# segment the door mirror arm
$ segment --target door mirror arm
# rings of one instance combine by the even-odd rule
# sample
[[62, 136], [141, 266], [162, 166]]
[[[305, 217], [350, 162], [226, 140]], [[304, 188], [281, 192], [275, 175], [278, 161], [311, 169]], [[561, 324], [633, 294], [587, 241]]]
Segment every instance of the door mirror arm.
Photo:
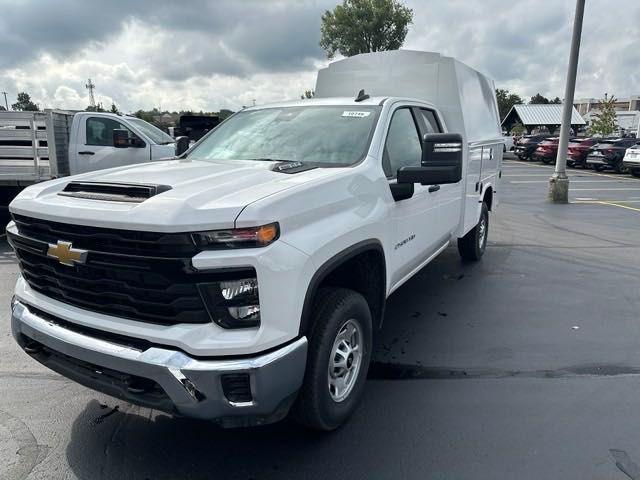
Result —
[[390, 191], [395, 202], [408, 199], [412, 197], [414, 193], [414, 183], [389, 183]]

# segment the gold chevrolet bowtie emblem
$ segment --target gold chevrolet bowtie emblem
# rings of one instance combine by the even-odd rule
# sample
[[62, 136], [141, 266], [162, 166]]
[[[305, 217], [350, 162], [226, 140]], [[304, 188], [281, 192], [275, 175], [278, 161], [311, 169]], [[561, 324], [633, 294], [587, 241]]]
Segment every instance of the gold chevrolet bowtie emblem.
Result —
[[49, 244], [47, 256], [57, 259], [61, 264], [72, 266], [77, 263], [85, 263], [88, 251], [86, 250], [76, 249], [72, 248], [72, 242], [58, 241], [57, 244]]

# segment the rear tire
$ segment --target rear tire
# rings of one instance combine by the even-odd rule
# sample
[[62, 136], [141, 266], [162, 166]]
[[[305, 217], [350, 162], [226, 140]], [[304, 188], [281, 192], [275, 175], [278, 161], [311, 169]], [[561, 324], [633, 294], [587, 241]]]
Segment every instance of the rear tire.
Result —
[[486, 249], [489, 226], [489, 217], [487, 204], [483, 202], [479, 221], [477, 225], [463, 237], [458, 239], [458, 250], [461, 257], [464, 261], [477, 261], [481, 259]]
[[349, 289], [333, 287], [326, 287], [319, 291], [314, 302], [314, 322], [309, 341], [306, 371], [303, 384], [292, 410], [293, 417], [299, 423], [310, 428], [323, 431], [331, 431], [342, 425], [353, 413], [363, 393], [372, 351], [372, 319], [369, 307], [363, 296]]
[[626, 173], [627, 169], [623, 164], [621, 159], [614, 165], [614, 171], [617, 173]]
[[635, 177], [640, 177], [640, 169], [635, 169], [630, 171], [631, 175], [633, 175]]
[[598, 172], [602, 172], [603, 171], [605, 167], [601, 165], [594, 164], [594, 170]]

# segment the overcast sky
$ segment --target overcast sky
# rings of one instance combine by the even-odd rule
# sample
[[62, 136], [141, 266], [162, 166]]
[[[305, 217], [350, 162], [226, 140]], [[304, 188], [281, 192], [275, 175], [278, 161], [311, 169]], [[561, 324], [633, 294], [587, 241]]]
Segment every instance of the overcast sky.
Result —
[[[124, 112], [157, 107], [170, 110], [237, 110], [240, 106], [294, 98], [314, 86], [316, 69], [329, 63], [318, 45], [321, 13], [337, 4], [337, 0], [226, 0], [167, 2], [156, 0], [58, 0], [54, 1], [0, 0], [0, 90], [7, 90], [10, 104], [18, 91], [27, 91], [41, 107], [80, 109], [89, 104], [85, 82], [90, 76], [96, 86], [96, 99], [108, 107], [113, 100]], [[538, 92], [549, 97], [562, 96], [575, 2], [564, 0], [406, 0], [415, 13], [404, 48], [439, 52], [458, 58], [494, 78], [498, 88], [506, 88], [528, 98]], [[622, 97], [640, 93], [640, 0], [587, 0], [576, 97], [600, 97], [606, 92]]]

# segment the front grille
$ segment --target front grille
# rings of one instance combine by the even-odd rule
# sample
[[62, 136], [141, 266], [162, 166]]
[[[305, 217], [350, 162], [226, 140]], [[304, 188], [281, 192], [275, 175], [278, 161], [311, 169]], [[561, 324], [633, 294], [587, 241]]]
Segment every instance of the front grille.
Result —
[[[191, 266], [191, 256], [199, 251], [191, 244], [189, 255], [185, 255], [187, 245], [173, 237], [189, 234], [167, 234], [130, 231], [70, 225], [14, 215], [19, 235], [8, 232], [8, 238], [15, 250], [23, 276], [32, 289], [50, 298], [95, 312], [141, 321], [165, 325], [184, 323], [207, 323], [211, 321], [199, 291], [198, 284], [247, 276], [247, 270], [225, 270], [213, 272], [199, 272]], [[85, 263], [68, 266], [46, 255], [49, 244], [56, 244], [58, 240], [73, 242], [73, 248], [88, 250]], [[152, 250], [153, 244], [150, 239], [159, 238], [158, 252]], [[124, 254], [122, 250], [144, 252], [145, 255]], [[136, 243], [136, 238], [142, 238], [141, 243]]]
[[75, 247], [94, 251], [102, 251], [114, 254], [137, 255], [144, 255], [156, 257], [191, 257], [199, 252], [189, 233], [165, 233], [115, 229], [67, 224], [49, 221], [13, 214], [12, 216], [21, 234], [27, 237], [54, 244], [59, 240], [73, 242]]

